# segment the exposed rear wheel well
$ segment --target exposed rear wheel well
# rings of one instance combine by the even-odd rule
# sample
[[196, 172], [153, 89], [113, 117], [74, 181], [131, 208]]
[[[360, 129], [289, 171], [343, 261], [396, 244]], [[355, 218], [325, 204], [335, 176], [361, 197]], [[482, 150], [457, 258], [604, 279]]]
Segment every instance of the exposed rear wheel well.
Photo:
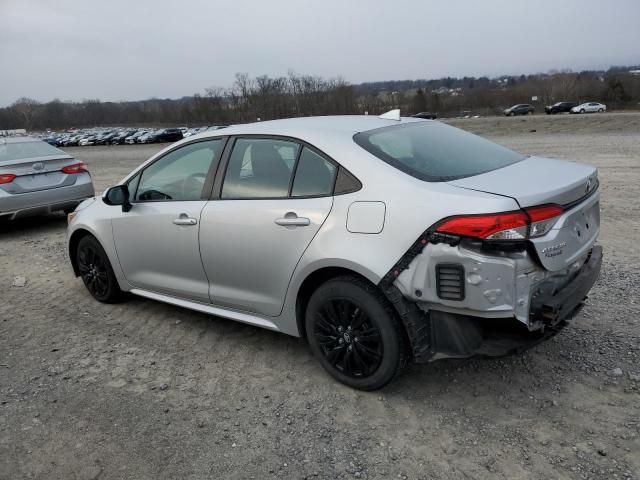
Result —
[[69, 255], [73, 270], [75, 275], [79, 277], [76, 254], [77, 248], [80, 240], [86, 236], [92, 235], [89, 231], [81, 229], [77, 229], [72, 235], [69, 241]]

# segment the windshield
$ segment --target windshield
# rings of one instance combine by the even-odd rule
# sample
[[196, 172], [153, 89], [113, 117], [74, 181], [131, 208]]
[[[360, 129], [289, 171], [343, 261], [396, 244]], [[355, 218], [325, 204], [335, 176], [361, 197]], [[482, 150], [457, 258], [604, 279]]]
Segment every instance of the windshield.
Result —
[[438, 122], [426, 121], [388, 127], [358, 133], [354, 137], [354, 141], [363, 148], [382, 160], [400, 170], [416, 178], [431, 182], [449, 181], [476, 175], [501, 168], [523, 160], [525, 156], [470, 133]]
[[49, 156], [68, 156], [66, 153], [42, 141], [36, 140], [37, 141], [29, 140], [22, 142], [8, 142], [4, 143], [0, 138], [0, 162], [6, 161]]

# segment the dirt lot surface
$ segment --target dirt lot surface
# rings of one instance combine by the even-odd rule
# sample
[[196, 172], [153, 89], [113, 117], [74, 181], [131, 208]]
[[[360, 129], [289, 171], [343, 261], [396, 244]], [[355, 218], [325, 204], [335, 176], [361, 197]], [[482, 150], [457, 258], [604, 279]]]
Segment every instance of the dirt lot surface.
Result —
[[[601, 277], [581, 314], [558, 337], [520, 356], [494, 360], [445, 361], [412, 367], [386, 389], [371, 394], [355, 391], [333, 382], [312, 357], [301, 340], [139, 298], [115, 306], [96, 303], [70, 271], [65, 248], [65, 218], [57, 215], [0, 226], [0, 479], [245, 478], [559, 479], [640, 479], [640, 113], [454, 120], [453, 124], [491, 138], [520, 152], [584, 161], [598, 166], [602, 187], [602, 233], [605, 260]], [[67, 150], [89, 164], [99, 191], [112, 184], [161, 147], [157, 146], [74, 147]]]

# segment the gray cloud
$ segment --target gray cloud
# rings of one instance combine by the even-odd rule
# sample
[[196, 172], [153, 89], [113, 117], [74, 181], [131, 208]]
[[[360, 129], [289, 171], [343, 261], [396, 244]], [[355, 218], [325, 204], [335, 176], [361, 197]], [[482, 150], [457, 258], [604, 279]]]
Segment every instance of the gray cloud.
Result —
[[640, 3], [636, 0], [530, 0], [524, 3], [507, 0], [464, 1], [354, 0], [191, 1], [112, 0], [108, 2], [23, 0], [0, 0], [0, 107], [26, 95], [40, 100], [98, 98], [105, 100], [136, 99], [189, 95], [211, 86], [230, 86], [235, 73], [282, 75], [290, 70], [330, 77], [341, 75], [351, 82], [397, 79], [434, 78], [445, 76], [517, 74], [544, 71], [553, 68], [601, 68], [616, 64], [640, 63], [640, 27]]

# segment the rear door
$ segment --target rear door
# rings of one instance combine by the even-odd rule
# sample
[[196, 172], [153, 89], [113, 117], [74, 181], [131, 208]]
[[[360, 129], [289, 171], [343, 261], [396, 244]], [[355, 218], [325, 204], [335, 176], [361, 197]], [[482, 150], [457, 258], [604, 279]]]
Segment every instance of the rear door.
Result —
[[210, 296], [212, 303], [224, 307], [253, 312], [274, 317], [281, 313], [287, 288], [294, 270], [303, 253], [326, 219], [333, 204], [333, 188], [338, 167], [314, 149], [292, 140], [275, 138], [246, 137], [237, 139], [225, 155], [224, 175], [216, 179], [215, 198], [206, 205], [202, 213], [200, 236], [200, 249], [205, 270], [210, 282]]
[[207, 201], [225, 139], [209, 139], [184, 145], [170, 151], [146, 167], [129, 181], [132, 207], [130, 211], [114, 213], [112, 220], [112, 228], [118, 258], [126, 279], [135, 287], [160, 293], [209, 303], [208, 280], [201, 261], [199, 247], [199, 234], [201, 213]]

